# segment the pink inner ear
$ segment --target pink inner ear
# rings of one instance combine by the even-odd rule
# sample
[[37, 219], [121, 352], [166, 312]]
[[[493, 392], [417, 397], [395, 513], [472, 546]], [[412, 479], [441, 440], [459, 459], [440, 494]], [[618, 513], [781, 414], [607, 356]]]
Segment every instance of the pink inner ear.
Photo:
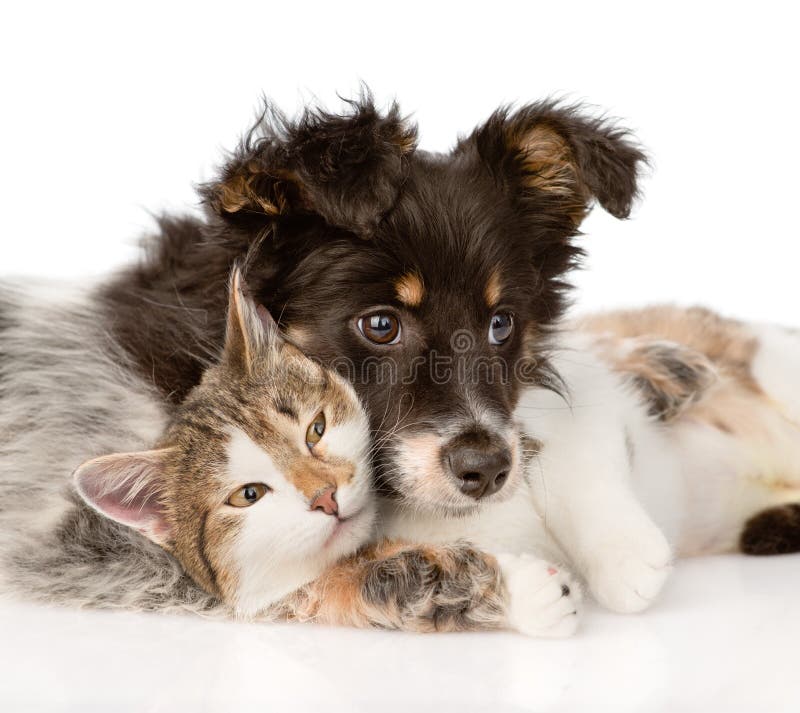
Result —
[[118, 455], [99, 458], [84, 465], [76, 472], [76, 483], [80, 493], [88, 503], [108, 517], [139, 531], [157, 542], [162, 542], [170, 535], [164, 509], [159, 502], [160, 453], [155, 452]]
[[164, 519], [164, 510], [153, 496], [140, 493], [130, 500], [122, 500], [125, 496], [120, 497], [114, 494], [107, 494], [98, 498], [95, 502], [97, 507], [110, 517], [110, 518], [136, 529], [145, 534], [165, 535], [169, 532]]

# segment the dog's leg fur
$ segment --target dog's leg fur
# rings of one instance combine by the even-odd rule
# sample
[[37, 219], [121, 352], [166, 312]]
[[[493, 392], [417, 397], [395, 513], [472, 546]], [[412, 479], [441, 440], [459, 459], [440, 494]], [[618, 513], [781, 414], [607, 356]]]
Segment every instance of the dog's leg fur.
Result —
[[800, 551], [800, 332], [772, 326], [763, 326], [754, 328], [759, 340], [759, 346], [753, 361], [753, 374], [761, 388], [787, 421], [795, 426], [796, 444], [795, 457], [788, 459], [795, 464], [794, 468], [786, 467], [776, 485], [784, 485], [775, 489], [776, 505], [752, 516], [745, 524], [739, 540], [740, 549], [747, 554], [761, 555], [782, 554]]
[[571, 389], [570, 403], [566, 404], [549, 392], [534, 389], [523, 394], [517, 413], [524, 430], [537, 436], [544, 445], [539, 456], [542, 468], [531, 472], [530, 483], [536, 508], [545, 525], [586, 580], [592, 593], [604, 605], [619, 612], [633, 612], [645, 609], [659, 592], [671, 569], [672, 552], [666, 537], [649, 515], [633, 488], [633, 438], [625, 429], [631, 413], [644, 413], [634, 396], [627, 394], [620, 382], [591, 352], [575, 349], [556, 356], [556, 364]]

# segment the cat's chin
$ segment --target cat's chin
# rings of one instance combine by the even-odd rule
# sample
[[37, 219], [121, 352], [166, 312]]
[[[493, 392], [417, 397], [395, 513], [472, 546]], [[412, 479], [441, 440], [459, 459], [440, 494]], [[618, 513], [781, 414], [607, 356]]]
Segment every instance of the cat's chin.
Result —
[[369, 540], [374, 528], [376, 513], [374, 505], [368, 504], [344, 518], [338, 520], [322, 546], [322, 551], [337, 558], [350, 554], [358, 549]]
[[307, 540], [303, 548], [292, 553], [286, 559], [278, 560], [268, 558], [257, 564], [258, 560], [249, 559], [249, 565], [240, 572], [239, 589], [235, 607], [238, 613], [245, 618], [252, 618], [284, 596], [319, 577], [323, 572], [341, 559], [352, 554], [373, 539], [376, 516], [376, 506], [370, 499], [342, 518], [332, 522], [327, 527], [321, 527], [321, 515], [316, 516], [318, 531]]

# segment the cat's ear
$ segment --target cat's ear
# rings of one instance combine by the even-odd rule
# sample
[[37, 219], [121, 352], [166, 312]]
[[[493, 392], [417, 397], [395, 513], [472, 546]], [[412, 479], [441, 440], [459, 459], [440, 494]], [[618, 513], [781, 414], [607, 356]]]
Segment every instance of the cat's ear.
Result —
[[565, 220], [567, 228], [577, 229], [594, 199], [615, 218], [627, 218], [637, 194], [639, 172], [646, 163], [646, 157], [628, 131], [603, 118], [597, 118], [580, 106], [567, 106], [551, 100], [527, 105], [515, 111], [500, 109], [482, 126], [460, 144], [457, 150], [477, 149], [479, 155], [506, 184], [512, 190], [525, 198], [537, 212], [547, 214], [557, 220]]
[[73, 481], [77, 491], [87, 504], [106, 517], [136, 530], [165, 548], [173, 536], [163, 503], [163, 488], [165, 463], [170, 449], [160, 449], [134, 453], [113, 454], [92, 459], [81, 465], [73, 474]]
[[229, 285], [229, 299], [224, 358], [228, 365], [248, 373], [253, 364], [281, 346], [282, 340], [277, 324], [263, 305], [257, 304], [249, 295], [239, 266], [235, 266], [232, 272]]

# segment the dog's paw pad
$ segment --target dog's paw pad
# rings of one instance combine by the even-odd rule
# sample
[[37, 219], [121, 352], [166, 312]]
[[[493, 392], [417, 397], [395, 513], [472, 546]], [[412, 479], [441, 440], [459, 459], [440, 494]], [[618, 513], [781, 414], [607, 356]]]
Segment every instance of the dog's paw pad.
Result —
[[519, 555], [504, 554], [497, 557], [508, 595], [508, 622], [510, 627], [527, 635], [543, 637], [565, 637], [574, 634], [578, 624], [581, 595], [579, 586], [567, 571], [527, 554]]

